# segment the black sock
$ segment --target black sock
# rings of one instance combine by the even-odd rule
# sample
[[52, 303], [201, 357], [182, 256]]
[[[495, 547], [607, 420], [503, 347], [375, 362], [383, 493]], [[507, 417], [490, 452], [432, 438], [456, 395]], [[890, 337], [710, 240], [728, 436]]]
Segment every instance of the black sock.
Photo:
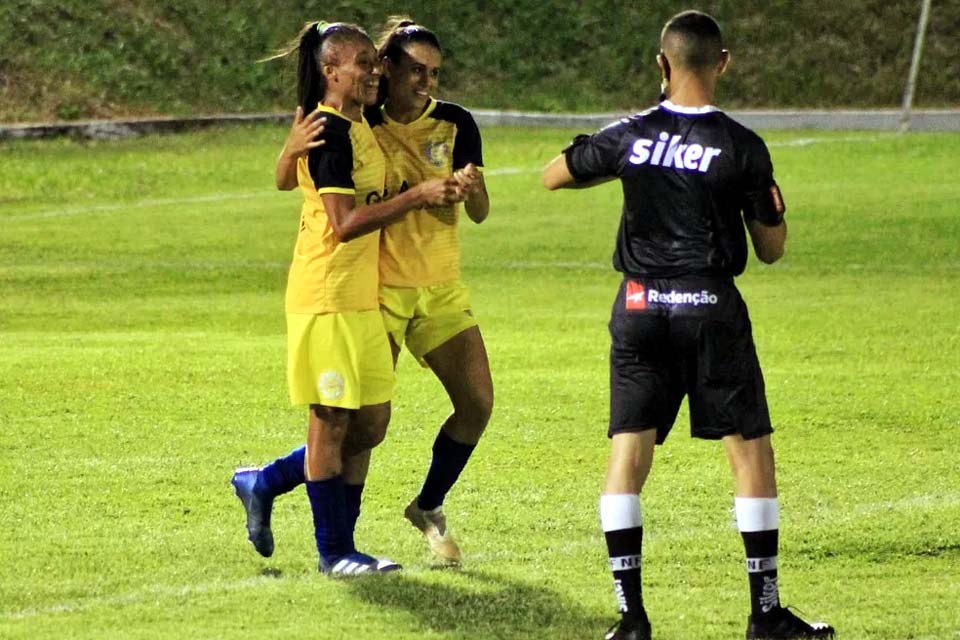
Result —
[[750, 585], [751, 603], [751, 612], [753, 616], [763, 616], [780, 607], [779, 596], [777, 563], [778, 543], [778, 529], [764, 531], [750, 532], [741, 532], [744, 542], [746, 553], [746, 563]]
[[609, 565], [613, 575], [615, 593], [624, 622], [629, 626], [646, 627], [648, 623], [643, 604], [641, 559], [643, 531], [639, 497], [637, 494], [606, 494], [601, 496], [600, 503], [601, 520], [608, 551]]
[[441, 429], [436, 437], [433, 447], [432, 462], [417, 501], [417, 505], [420, 509], [428, 511], [436, 508], [443, 504], [446, 495], [455, 483], [468, 461], [476, 446], [460, 443], [454, 440]]
[[610, 567], [613, 574], [615, 592], [623, 619], [629, 623], [645, 621], [646, 617], [643, 606], [642, 589], [641, 552], [642, 544], [642, 527], [604, 532], [608, 550]]

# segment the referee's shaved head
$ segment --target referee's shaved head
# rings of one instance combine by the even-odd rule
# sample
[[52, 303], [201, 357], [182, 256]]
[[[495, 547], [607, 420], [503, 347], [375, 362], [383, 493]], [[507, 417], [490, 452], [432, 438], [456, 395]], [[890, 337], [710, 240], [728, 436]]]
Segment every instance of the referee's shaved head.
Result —
[[670, 64], [694, 71], [700, 71], [713, 66], [720, 62], [723, 52], [723, 42], [720, 28], [717, 22], [709, 15], [695, 10], [689, 10], [680, 13], [671, 18], [664, 27], [661, 34], [661, 48]]

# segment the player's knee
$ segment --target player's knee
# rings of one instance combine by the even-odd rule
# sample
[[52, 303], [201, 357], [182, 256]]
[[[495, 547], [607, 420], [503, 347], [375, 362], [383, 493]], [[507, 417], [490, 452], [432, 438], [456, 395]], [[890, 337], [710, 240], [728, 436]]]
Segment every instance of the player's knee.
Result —
[[488, 387], [472, 389], [467, 401], [458, 413], [462, 413], [464, 417], [464, 422], [469, 425], [472, 431], [479, 435], [484, 431], [491, 417], [494, 403], [494, 397], [492, 388]]
[[354, 426], [352, 437], [355, 441], [358, 449], [363, 450], [371, 449], [377, 446], [383, 442], [386, 436], [391, 414], [389, 405], [376, 411], [366, 413], [363, 420], [358, 421]]
[[321, 437], [324, 441], [339, 443], [345, 438], [350, 421], [350, 411], [342, 408], [319, 405], [311, 405], [311, 428], [319, 430]]
[[381, 444], [386, 438], [388, 422], [384, 421], [370, 425], [365, 434], [364, 443], [367, 449], [371, 449]]

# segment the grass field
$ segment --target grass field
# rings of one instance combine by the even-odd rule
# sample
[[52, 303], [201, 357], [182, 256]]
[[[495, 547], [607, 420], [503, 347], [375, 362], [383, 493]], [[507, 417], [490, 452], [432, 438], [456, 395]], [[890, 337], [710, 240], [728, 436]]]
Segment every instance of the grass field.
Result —
[[[26, 142], [0, 145], [0, 638], [286, 638], [428, 639], [599, 638], [616, 614], [596, 505], [606, 456], [607, 316], [617, 280], [609, 264], [620, 206], [617, 187], [551, 195], [539, 187], [538, 170], [572, 135], [565, 131], [490, 129], [484, 135], [493, 213], [484, 225], [463, 227], [465, 272], [490, 353], [498, 399], [489, 430], [445, 508], [467, 556], [460, 571], [433, 569], [424, 544], [400, 515], [422, 480], [434, 434], [448, 407], [439, 384], [407, 355], [401, 358], [391, 434], [374, 456], [358, 537], [362, 547], [403, 562], [403, 575], [334, 582], [317, 575], [308, 504], [302, 490], [279, 501], [274, 520], [278, 551], [269, 561], [256, 556], [245, 539], [241, 509], [228, 483], [234, 466], [263, 463], [302, 442], [305, 420], [286, 400], [283, 288], [298, 217], [299, 197], [272, 191], [272, 163], [285, 131], [266, 125], [116, 142]], [[781, 582], [784, 602], [837, 626], [841, 638], [960, 638], [960, 408], [960, 227], [957, 135], [774, 133], [767, 136], [789, 208], [788, 256], [770, 268], [753, 261], [739, 283], [751, 309], [775, 424], [782, 508]], [[685, 414], [658, 457], [644, 500], [646, 600], [657, 639], [742, 638], [748, 605], [741, 547], [731, 514], [731, 481], [720, 446], [686, 437]]]

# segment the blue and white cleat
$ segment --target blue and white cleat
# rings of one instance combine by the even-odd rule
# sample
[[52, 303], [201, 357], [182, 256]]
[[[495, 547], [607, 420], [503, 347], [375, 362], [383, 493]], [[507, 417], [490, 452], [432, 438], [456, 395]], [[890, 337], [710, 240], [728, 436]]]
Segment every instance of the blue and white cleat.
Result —
[[259, 473], [259, 468], [241, 468], [236, 470], [231, 480], [232, 485], [246, 512], [246, 526], [248, 533], [248, 538], [253, 544], [256, 551], [263, 557], [270, 557], [274, 550], [274, 542], [270, 522], [273, 500], [272, 498], [260, 496], [253, 490]]
[[333, 576], [352, 576], [370, 573], [384, 573], [402, 570], [402, 566], [390, 560], [383, 558], [376, 558], [362, 552], [352, 552], [328, 563], [321, 558], [319, 569], [322, 573]]

